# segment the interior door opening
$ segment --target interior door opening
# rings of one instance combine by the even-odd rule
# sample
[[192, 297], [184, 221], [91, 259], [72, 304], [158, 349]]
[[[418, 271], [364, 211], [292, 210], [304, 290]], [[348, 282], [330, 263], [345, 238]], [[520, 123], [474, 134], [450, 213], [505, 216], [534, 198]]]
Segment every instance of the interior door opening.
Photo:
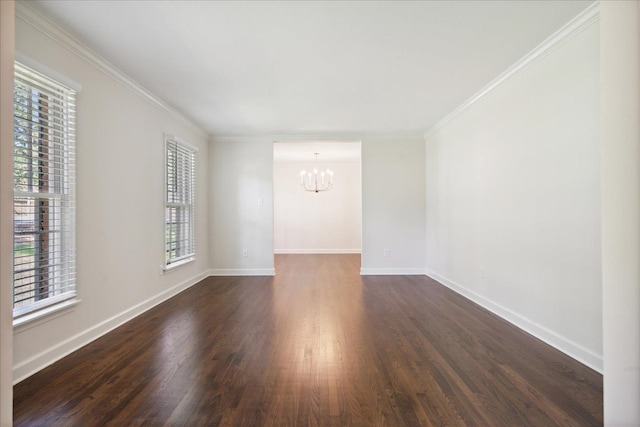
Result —
[[[361, 254], [362, 242], [362, 200], [361, 145], [360, 141], [312, 142], [273, 142], [273, 161], [274, 255], [279, 254]], [[328, 168], [334, 173], [331, 188], [324, 190], [329, 180]], [[318, 192], [314, 191], [316, 180], [318, 185]], [[318, 170], [317, 176], [313, 171]]]

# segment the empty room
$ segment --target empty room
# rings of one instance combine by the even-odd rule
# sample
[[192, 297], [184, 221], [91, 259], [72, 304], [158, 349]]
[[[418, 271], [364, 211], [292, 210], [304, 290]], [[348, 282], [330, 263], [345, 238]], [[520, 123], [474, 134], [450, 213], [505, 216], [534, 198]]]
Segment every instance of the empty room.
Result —
[[187, 426], [640, 426], [640, 1], [213, 1], [1, 0], [0, 5], [0, 426], [182, 425]]

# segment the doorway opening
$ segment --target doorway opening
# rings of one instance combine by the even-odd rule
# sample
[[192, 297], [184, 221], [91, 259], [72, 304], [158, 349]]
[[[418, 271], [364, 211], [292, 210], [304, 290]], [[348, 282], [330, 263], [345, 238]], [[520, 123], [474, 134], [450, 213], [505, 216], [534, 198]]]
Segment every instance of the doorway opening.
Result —
[[[361, 145], [360, 141], [337, 142], [273, 142], [273, 160], [274, 256], [278, 254], [361, 254], [362, 242], [362, 198]], [[333, 183], [328, 191], [308, 191], [303, 188], [302, 183], [301, 171], [306, 170], [305, 177], [317, 167], [320, 172], [330, 168], [333, 172]], [[325, 174], [325, 182], [330, 178]]]

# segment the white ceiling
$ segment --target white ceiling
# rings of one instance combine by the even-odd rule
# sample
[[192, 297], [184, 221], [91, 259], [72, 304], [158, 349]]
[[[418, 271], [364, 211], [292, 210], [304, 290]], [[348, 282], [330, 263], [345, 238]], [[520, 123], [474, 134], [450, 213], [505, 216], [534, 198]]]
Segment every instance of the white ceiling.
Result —
[[587, 7], [592, 1], [431, 1], [427, 2], [363, 1], [327, 2], [259, 1], [253, 2], [173, 1], [35, 0], [37, 6], [95, 51], [149, 90], [193, 120], [212, 136], [284, 134], [339, 134], [425, 131]]

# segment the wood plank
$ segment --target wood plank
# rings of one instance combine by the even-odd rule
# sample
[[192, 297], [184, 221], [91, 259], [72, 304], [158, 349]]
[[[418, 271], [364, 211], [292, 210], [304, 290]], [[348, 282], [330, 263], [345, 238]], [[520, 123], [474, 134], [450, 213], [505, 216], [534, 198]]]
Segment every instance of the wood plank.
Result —
[[276, 255], [276, 277], [213, 277], [205, 280], [13, 387], [15, 425], [87, 425], [334, 426], [554, 426], [602, 426], [602, 376], [425, 276], [359, 276], [360, 255]]

